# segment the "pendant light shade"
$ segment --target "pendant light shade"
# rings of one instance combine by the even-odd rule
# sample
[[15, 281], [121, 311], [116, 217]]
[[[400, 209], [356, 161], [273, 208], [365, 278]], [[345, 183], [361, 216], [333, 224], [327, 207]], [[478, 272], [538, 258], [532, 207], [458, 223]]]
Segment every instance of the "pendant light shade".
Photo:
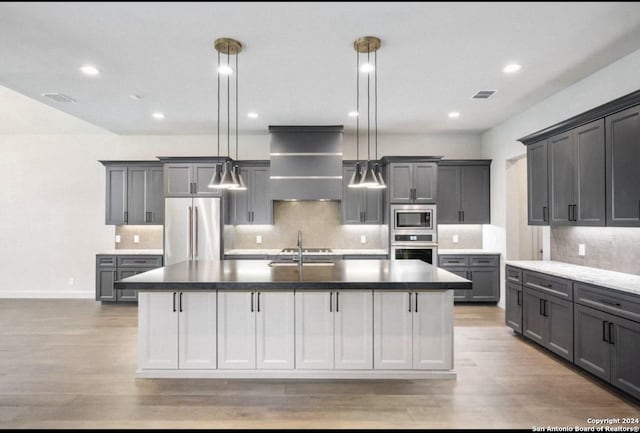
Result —
[[377, 185], [376, 185], [371, 188], [382, 189], [383, 189], [387, 187], [382, 174], [382, 171], [379, 164], [376, 163], [374, 167], [374, 172], [376, 176], [378, 182]]
[[369, 162], [367, 165], [361, 180], [360, 185], [364, 187], [371, 188], [376, 187], [379, 183], [378, 178], [374, 170], [373, 164]]
[[221, 176], [220, 184], [220, 188], [229, 189], [237, 187], [240, 184], [234, 178], [234, 174], [231, 168], [231, 162], [225, 162], [224, 169]]
[[238, 186], [231, 188], [230, 189], [234, 191], [246, 191], [247, 187], [241, 174], [240, 166], [236, 165], [235, 164], [234, 170], [235, 174], [238, 184]]
[[360, 163], [356, 163], [354, 172], [348, 184], [349, 189], [350, 188], [359, 188], [364, 186], [362, 184], [361, 186], [362, 174], [361, 167]]
[[221, 177], [222, 165], [218, 164], [217, 163], [215, 170], [215, 171], [208, 185], [208, 188], [214, 189], [218, 189], [222, 188], [220, 185]]

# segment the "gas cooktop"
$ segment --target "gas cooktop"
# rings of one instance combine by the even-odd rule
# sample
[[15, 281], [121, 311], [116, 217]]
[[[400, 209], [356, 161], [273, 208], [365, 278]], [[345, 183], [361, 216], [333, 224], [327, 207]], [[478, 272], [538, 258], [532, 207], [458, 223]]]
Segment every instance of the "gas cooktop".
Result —
[[[329, 248], [303, 248], [302, 250], [303, 254], [329, 254], [333, 251]], [[281, 250], [284, 253], [298, 253], [298, 249], [296, 248], [285, 248]]]

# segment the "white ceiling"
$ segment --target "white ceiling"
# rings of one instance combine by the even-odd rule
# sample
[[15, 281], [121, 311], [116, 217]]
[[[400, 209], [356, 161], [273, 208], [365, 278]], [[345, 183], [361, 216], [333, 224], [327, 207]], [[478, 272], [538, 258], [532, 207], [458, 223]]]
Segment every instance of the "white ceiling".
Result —
[[[483, 131], [640, 47], [640, 3], [235, 3], [4, 3], [0, 4], [0, 84], [119, 134], [195, 134], [216, 131], [216, 92], [214, 39], [225, 36], [239, 39], [246, 47], [240, 55], [240, 129], [244, 132], [266, 131], [268, 124], [342, 124], [353, 129], [355, 121], [346, 114], [355, 108], [355, 53], [351, 44], [358, 36], [375, 35], [383, 40], [378, 54], [379, 128], [382, 132], [402, 133]], [[61, 92], [78, 100], [75, 104], [59, 104], [39, 95], [44, 92]], [[500, 69], [512, 60], [524, 65], [521, 72], [508, 77]], [[99, 77], [85, 77], [77, 69], [86, 62], [99, 67]], [[494, 97], [485, 101], [469, 99], [477, 90], [496, 89]], [[160, 122], [149, 117], [152, 111], [163, 111], [167, 118]], [[455, 110], [462, 112], [460, 119], [448, 119], [447, 112]], [[258, 111], [259, 120], [246, 119], [247, 111]], [[141, 102], [130, 99], [131, 93], [143, 96]]]

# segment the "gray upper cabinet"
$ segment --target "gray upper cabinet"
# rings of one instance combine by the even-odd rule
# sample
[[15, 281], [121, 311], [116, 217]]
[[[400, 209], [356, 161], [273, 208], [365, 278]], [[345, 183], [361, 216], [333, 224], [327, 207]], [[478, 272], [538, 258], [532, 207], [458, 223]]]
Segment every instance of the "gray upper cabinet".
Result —
[[547, 139], [527, 146], [527, 169], [528, 203], [528, 225], [548, 225], [549, 221], [548, 216], [549, 205], [548, 194], [548, 144]]
[[607, 139], [606, 144], [607, 177], [606, 186], [606, 213], [607, 225], [612, 226], [640, 227], [640, 182], [638, 171], [640, 164], [640, 106], [636, 106], [607, 117], [606, 122]]
[[438, 167], [438, 186], [437, 190], [438, 224], [490, 224], [490, 161], [441, 161]]
[[435, 203], [437, 191], [437, 164], [434, 162], [391, 162], [388, 167], [388, 177], [389, 199], [390, 203]]
[[194, 196], [209, 197], [219, 197], [223, 194], [221, 189], [216, 189], [208, 188], [208, 185], [216, 169], [216, 162], [181, 163], [169, 162], [164, 164], [164, 193], [166, 197], [190, 197]]
[[550, 225], [556, 225], [605, 226], [605, 144], [604, 121], [601, 119], [549, 138], [550, 214]]
[[111, 164], [107, 161], [102, 161], [106, 168], [106, 200], [105, 205], [106, 215], [105, 224], [110, 225], [116, 225], [133, 224], [137, 225], [154, 224], [163, 225], [164, 218], [163, 170], [159, 163], [147, 162], [135, 162]]
[[233, 224], [237, 225], [252, 224], [273, 224], [273, 211], [269, 188], [270, 168], [264, 164], [257, 166], [241, 166], [241, 174], [247, 187], [247, 191], [234, 191], [230, 192], [233, 205]]
[[342, 224], [383, 224], [383, 189], [357, 188], [349, 188], [348, 183], [355, 170], [353, 164], [347, 164], [343, 166], [343, 195], [341, 203], [342, 215]]

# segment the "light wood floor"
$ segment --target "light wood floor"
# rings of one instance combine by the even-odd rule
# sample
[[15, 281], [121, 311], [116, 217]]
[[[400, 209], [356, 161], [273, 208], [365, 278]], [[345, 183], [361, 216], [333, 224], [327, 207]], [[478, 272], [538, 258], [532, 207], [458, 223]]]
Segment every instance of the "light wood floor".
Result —
[[493, 306], [456, 306], [456, 380], [376, 381], [221, 380], [135, 380], [137, 311], [135, 307], [102, 305], [89, 300], [0, 300], [0, 427], [99, 428], [321, 428], [531, 428], [535, 426], [564, 426], [587, 425], [587, 418], [640, 417], [640, 407], [534, 345], [514, 336], [503, 324], [503, 310]]

